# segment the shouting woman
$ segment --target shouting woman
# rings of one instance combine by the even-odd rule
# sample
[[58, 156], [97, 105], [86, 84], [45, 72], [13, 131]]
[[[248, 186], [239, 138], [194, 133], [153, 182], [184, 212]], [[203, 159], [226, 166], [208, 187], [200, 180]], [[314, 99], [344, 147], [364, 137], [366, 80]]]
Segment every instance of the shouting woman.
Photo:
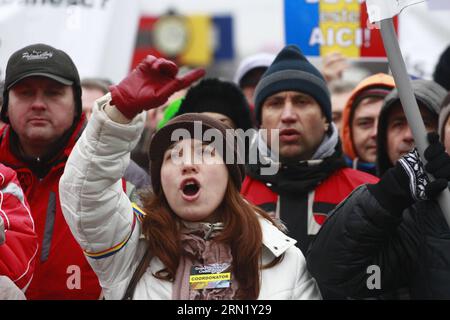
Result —
[[[60, 184], [61, 200], [64, 216], [98, 276], [106, 299], [321, 299], [315, 280], [308, 273], [303, 255], [295, 246], [295, 240], [287, 237], [266, 213], [246, 202], [239, 193], [244, 173], [243, 166], [239, 164], [236, 136], [228, 133], [225, 125], [204, 115], [186, 114], [173, 119], [157, 132], [150, 145], [151, 173], [153, 190], [143, 196], [141, 208], [129, 201], [122, 189], [121, 178], [129, 162], [130, 154], [137, 142], [142, 131], [145, 117], [141, 112], [162, 105], [172, 93], [188, 86], [205, 74], [200, 70], [195, 70], [181, 78], [176, 77], [178, 69], [173, 62], [148, 56], [137, 68], [118, 85], [110, 87], [110, 93], [96, 101], [91, 120], [70, 156]], [[196, 135], [198, 127], [203, 132], [211, 130], [221, 143], [209, 144], [205, 134]], [[172, 139], [178, 129], [187, 134], [181, 139]], [[235, 159], [232, 163], [224, 163], [229, 158]]]

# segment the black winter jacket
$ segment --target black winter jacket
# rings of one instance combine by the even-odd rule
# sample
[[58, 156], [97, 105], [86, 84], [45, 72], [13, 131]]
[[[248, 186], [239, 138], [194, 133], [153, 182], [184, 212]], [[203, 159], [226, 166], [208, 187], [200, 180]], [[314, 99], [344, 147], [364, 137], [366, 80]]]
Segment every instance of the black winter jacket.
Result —
[[[406, 287], [412, 299], [450, 299], [450, 231], [439, 207], [435, 201], [420, 201], [403, 211], [401, 216], [390, 213], [383, 208], [368, 190], [366, 184], [358, 188], [333, 211], [320, 230], [308, 253], [307, 263], [309, 271], [321, 287], [347, 297], [362, 298], [386, 296], [390, 297], [401, 289]], [[375, 274], [372, 266], [378, 266], [380, 271], [380, 287], [369, 289], [368, 282], [371, 283], [371, 277]]]

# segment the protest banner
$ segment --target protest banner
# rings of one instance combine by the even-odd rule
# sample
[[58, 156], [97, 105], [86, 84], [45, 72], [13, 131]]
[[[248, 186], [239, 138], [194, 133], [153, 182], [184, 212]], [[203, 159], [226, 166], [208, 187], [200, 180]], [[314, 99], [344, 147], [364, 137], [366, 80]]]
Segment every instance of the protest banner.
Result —
[[0, 79], [4, 78], [4, 74], [8, 58], [15, 51], [25, 46], [36, 43], [44, 43], [66, 51], [73, 59], [79, 70], [81, 77], [99, 77], [108, 78], [114, 81], [119, 81], [129, 72], [134, 45], [139, 16], [139, 0], [124, 1], [114, 0], [76, 0], [46, 1], [0, 0]]

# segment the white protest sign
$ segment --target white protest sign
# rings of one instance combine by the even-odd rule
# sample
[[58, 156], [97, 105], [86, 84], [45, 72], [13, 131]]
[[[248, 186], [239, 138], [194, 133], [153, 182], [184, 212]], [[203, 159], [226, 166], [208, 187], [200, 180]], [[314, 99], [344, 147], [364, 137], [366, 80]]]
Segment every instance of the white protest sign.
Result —
[[139, 19], [139, 0], [119, 1], [115, 0], [0, 0], [0, 79], [3, 79], [7, 61], [10, 55], [17, 50], [25, 46], [36, 43], [44, 43], [63, 50], [69, 54], [74, 61], [79, 71], [81, 77], [102, 77], [117, 81], [123, 78], [129, 71]]
[[405, 14], [402, 14], [399, 20], [398, 37], [403, 56], [408, 69], [409, 74], [420, 78], [431, 79], [436, 65], [441, 54], [450, 44], [450, 11], [446, 10], [434, 10], [428, 6], [429, 1], [416, 5], [406, 9]]

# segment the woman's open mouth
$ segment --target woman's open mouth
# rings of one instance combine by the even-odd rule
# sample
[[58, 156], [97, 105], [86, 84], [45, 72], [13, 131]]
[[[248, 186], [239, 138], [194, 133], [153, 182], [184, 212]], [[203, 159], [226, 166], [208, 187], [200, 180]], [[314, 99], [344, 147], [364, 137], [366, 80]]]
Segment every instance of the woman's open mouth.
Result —
[[181, 185], [182, 196], [184, 200], [189, 201], [194, 201], [199, 197], [200, 191], [200, 183], [195, 179], [191, 178], [183, 181]]

